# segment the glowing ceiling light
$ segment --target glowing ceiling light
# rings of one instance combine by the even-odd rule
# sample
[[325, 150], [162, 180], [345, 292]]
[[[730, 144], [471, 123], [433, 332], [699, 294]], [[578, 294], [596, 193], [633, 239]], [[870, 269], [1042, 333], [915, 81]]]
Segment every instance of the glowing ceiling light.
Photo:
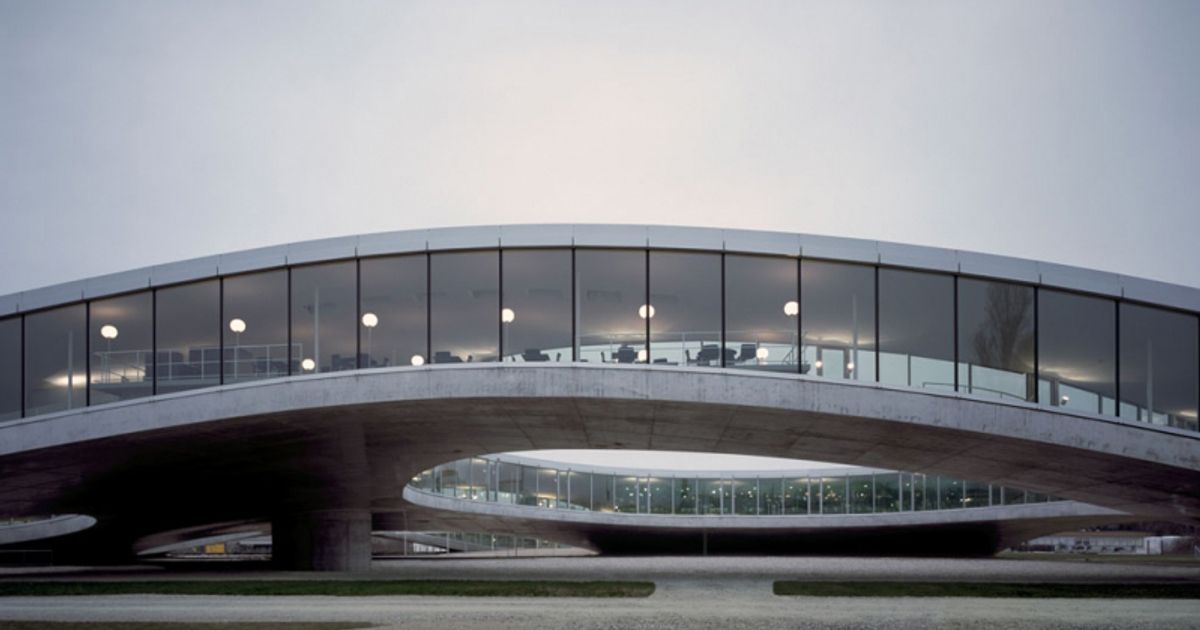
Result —
[[312, 371], [315, 369], [316, 365], [315, 361], [311, 358], [306, 358], [301, 361], [301, 368], [305, 371]]
[[425, 361], [424, 356], [417, 354], [412, 356], [410, 361], [413, 366], [420, 366], [424, 365]]
[[371, 312], [367, 312], [362, 315], [361, 321], [364, 327], [373, 328], [377, 326], [379, 322], [379, 318], [375, 313]]
[[504, 323], [512, 323], [515, 319], [515, 313], [513, 309], [509, 308], [504, 308], [501, 312], [501, 321]]
[[794, 316], [798, 315], [799, 311], [799, 305], [797, 301], [792, 300], [786, 302], [783, 308], [785, 315], [790, 316]]
[[760, 347], [755, 351], [755, 355], [758, 360], [766, 360], [769, 355], [769, 349], [764, 347]]
[[644, 305], [639, 306], [638, 310], [638, 314], [640, 318], [645, 319], [648, 317], [653, 319], [656, 313], [655, 307], [651, 305]]
[[243, 333], [247, 329], [247, 325], [245, 321], [239, 318], [234, 318], [229, 321], [229, 327], [231, 331], [238, 334]]
[[118, 337], [119, 332], [117, 327], [111, 324], [105, 324], [100, 329], [100, 333], [103, 338], [107, 340], [112, 340]]

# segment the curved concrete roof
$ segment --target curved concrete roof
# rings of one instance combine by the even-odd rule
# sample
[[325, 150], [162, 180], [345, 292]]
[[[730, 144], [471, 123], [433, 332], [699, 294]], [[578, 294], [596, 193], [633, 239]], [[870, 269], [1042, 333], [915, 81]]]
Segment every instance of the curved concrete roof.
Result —
[[[219, 519], [253, 518], [270, 509], [262, 493], [275, 500], [287, 492], [325, 493], [321, 499], [350, 500], [340, 494], [361, 486], [375, 512], [400, 509], [402, 488], [416, 473], [464, 456], [505, 451], [568, 448], [622, 448], [735, 453], [818, 460], [949, 475], [1017, 487], [1142, 515], [1193, 522], [1200, 510], [1200, 434], [1113, 418], [1049, 411], [1029, 404], [984, 400], [961, 395], [789, 375], [678, 367], [581, 364], [467, 364], [307, 375], [205, 389], [28, 418], [0, 426], [0, 506], [17, 514], [72, 511], [100, 515], [107, 509], [139, 509], [131, 497], [153, 496], [157, 507], [179, 495], [188, 499], [174, 508], [181, 519], [193, 510], [216, 509], [191, 494], [226, 479]], [[244, 505], [234, 498], [241, 486], [245, 489]]]
[[36, 310], [67, 303], [223, 275], [355, 257], [447, 250], [504, 247], [647, 247], [783, 255], [888, 265], [1003, 279], [1036, 285], [1066, 289], [1200, 312], [1200, 289], [1079, 267], [981, 253], [879, 241], [779, 232], [655, 225], [531, 224], [424, 229], [332, 238], [259, 248], [158, 265], [0, 296], [0, 315]]

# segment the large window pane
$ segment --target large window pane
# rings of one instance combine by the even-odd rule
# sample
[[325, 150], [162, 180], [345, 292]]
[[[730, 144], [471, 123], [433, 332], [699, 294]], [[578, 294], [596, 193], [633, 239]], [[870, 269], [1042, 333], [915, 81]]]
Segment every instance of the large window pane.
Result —
[[91, 388], [90, 403], [94, 405], [149, 396], [153, 393], [152, 378], [153, 360], [153, 300], [151, 291], [90, 302], [90, 341], [91, 345], [90, 368]]
[[672, 499], [671, 478], [650, 477], [645, 481], [648, 485], [649, 497], [649, 512], [652, 514], [672, 514]]
[[384, 367], [414, 365], [423, 365], [427, 360], [427, 259], [425, 255], [401, 256], [363, 259], [360, 264], [361, 318], [359, 324], [364, 367]]
[[873, 497], [874, 493], [872, 475], [856, 475], [849, 478], [850, 503], [849, 510], [852, 513], [869, 513], [873, 512]]
[[874, 475], [875, 497], [874, 512], [893, 512], [901, 510], [901, 487], [900, 478], [903, 473], [880, 473]]
[[845, 477], [828, 477], [820, 479], [820, 505], [822, 514], [841, 514], [846, 512], [846, 502], [845, 498], [847, 481]]
[[690, 478], [679, 478], [675, 480], [675, 491], [676, 495], [675, 504], [675, 514], [695, 514], [697, 506], [697, 493], [695, 480]]
[[875, 381], [875, 272], [873, 267], [804, 259], [801, 265], [801, 325], [803, 333], [803, 360], [801, 372], [811, 375], [832, 378], [871, 381]]
[[944, 477], [937, 477], [937, 488], [939, 495], [939, 509], [957, 509], [963, 507], [963, 480], [955, 479]]
[[[718, 367], [722, 366], [721, 321], [721, 255], [713, 254], [652, 251], [650, 255], [650, 343], [651, 361], [656, 364], [710, 366]], [[736, 356], [729, 352], [730, 363]]]
[[784, 509], [787, 514], [809, 514], [811, 505], [815, 504], [816, 498], [811, 495], [809, 480], [805, 478], [789, 478], [785, 480], [784, 493], [785, 504]]
[[718, 479], [698, 479], [697, 484], [697, 513], [702, 515], [707, 514], [721, 514], [722, 508], [722, 480]]
[[1003, 399], [1034, 400], [1034, 288], [1022, 285], [965, 278], [960, 278], [958, 287], [959, 373], [959, 391]]
[[1038, 337], [1039, 401], [1044, 404], [1093, 413], [1116, 415], [1116, 309], [1114, 301], [1059, 291], [1038, 289]]
[[434, 363], [454, 363], [495, 361], [498, 356], [500, 317], [499, 294], [498, 251], [483, 251], [434, 254], [430, 256], [431, 288], [431, 346]]
[[797, 293], [797, 260], [788, 258], [736, 255], [727, 255], [725, 259], [725, 284], [726, 366], [743, 368], [795, 372], [798, 361], [797, 353], [799, 304]]
[[0, 421], [18, 418], [22, 415], [21, 385], [21, 317], [0, 320]]
[[930, 273], [880, 268], [879, 278], [880, 382], [913, 387], [954, 390], [954, 281], [952, 276]]
[[558, 493], [558, 471], [554, 469], [544, 468], [538, 468], [538, 506], [545, 508], [555, 508], [559, 507]]
[[[156, 300], [156, 334], [157, 356], [155, 365], [158, 393], [162, 394], [217, 385], [220, 381], [220, 336], [221, 322], [219, 280], [211, 280], [157, 290]], [[228, 332], [229, 340], [234, 338], [233, 332]]]
[[503, 352], [505, 360], [535, 362], [558, 361], [570, 361], [572, 357], [571, 250], [503, 250], [503, 301], [501, 315], [503, 338]]
[[525, 465], [519, 465], [519, 488], [518, 505], [535, 506], [539, 506], [538, 485], [538, 468]]
[[1198, 388], [1198, 325], [1196, 316], [1122, 302], [1120, 306], [1120, 389], [1122, 403], [1119, 416], [1161, 425], [1197, 430]]
[[615, 511], [619, 512], [634, 513], [638, 513], [638, 491], [639, 481], [637, 477], [633, 476], [618, 476], [615, 480], [615, 490], [616, 496]]
[[757, 515], [758, 511], [758, 503], [757, 480], [752, 478], [731, 479], [734, 502], [734, 508], [733, 513], [741, 515]]
[[224, 381], [228, 383], [283, 376], [288, 372], [287, 290], [287, 271], [279, 270], [225, 278], [224, 283], [224, 312], [222, 318], [224, 329]]
[[357, 308], [356, 265], [354, 261], [292, 268], [291, 308], [292, 336], [292, 373], [299, 374], [357, 369]]
[[782, 515], [784, 512], [784, 495], [783, 480], [778, 478], [764, 478], [759, 480], [760, 504], [760, 513], [764, 515]]
[[572, 509], [591, 510], [592, 508], [591, 498], [592, 494], [592, 474], [587, 472], [581, 472], [571, 471], [567, 473], [568, 481], [569, 502]]
[[593, 510], [607, 512], [611, 512], [616, 511], [616, 501], [614, 475], [609, 475], [593, 474]]
[[643, 315], [647, 314], [645, 265], [646, 253], [640, 250], [580, 250], [576, 252], [577, 334], [577, 355], [579, 361], [629, 363], [646, 362], [646, 323]]
[[85, 333], [86, 308], [82, 303], [32, 314], [25, 316], [25, 381], [26, 415], [31, 416], [81, 407], [86, 404], [86, 385], [87, 353]]

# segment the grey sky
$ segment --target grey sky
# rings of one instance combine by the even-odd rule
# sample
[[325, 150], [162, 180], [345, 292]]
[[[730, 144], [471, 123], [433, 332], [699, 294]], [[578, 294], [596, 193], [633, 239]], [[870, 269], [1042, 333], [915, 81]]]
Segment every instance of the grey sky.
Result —
[[253, 2], [0, 2], [0, 293], [194, 256], [310, 238], [404, 228], [506, 222], [651, 222], [789, 230], [937, 245], [1057, 261], [1199, 285], [1200, 181], [1200, 2], [1126, 2], [551, 3]]

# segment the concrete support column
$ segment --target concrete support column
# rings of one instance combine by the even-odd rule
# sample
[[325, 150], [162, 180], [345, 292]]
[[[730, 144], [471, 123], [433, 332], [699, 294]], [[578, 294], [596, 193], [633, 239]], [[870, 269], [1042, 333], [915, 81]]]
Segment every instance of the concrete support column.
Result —
[[371, 513], [364, 509], [332, 509], [309, 511], [277, 516], [272, 523], [272, 550], [275, 564], [281, 568], [296, 570], [329, 571], [366, 571], [370, 569], [371, 555]]

